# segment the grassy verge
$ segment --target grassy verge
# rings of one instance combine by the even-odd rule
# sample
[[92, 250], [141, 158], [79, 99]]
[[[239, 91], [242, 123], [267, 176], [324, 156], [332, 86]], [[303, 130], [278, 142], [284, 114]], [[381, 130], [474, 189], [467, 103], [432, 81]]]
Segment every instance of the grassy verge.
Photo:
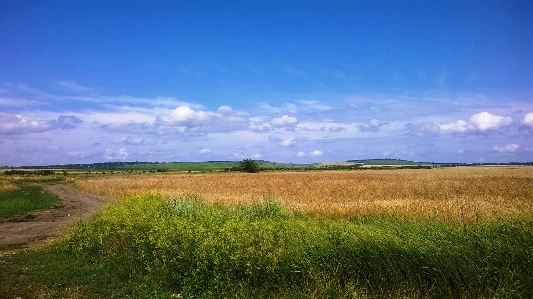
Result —
[[31, 185], [18, 184], [18, 186], [13, 185], [13, 187], [6, 190], [0, 191], [0, 221], [5, 220], [31, 212], [50, 208], [60, 203], [60, 199], [54, 194], [43, 189], [42, 187]]
[[[467, 225], [446, 223], [432, 219], [416, 220], [393, 216], [368, 216], [345, 220], [323, 218], [286, 210], [282, 205], [274, 201], [238, 206], [212, 205], [193, 197], [170, 200], [154, 195], [146, 194], [128, 198], [120, 204], [106, 207], [93, 219], [81, 223], [55, 245], [34, 253], [26, 253], [9, 258], [9, 262], [0, 265], [0, 281], [31, 281], [35, 287], [25, 294], [42, 293], [49, 297], [92, 298], [128, 297], [141, 298], [352, 298], [531, 298], [533, 281], [533, 218], [525, 215], [507, 219], [494, 219]], [[14, 297], [13, 288], [3, 285], [0, 292]], [[9, 265], [26, 264], [16, 270]]]

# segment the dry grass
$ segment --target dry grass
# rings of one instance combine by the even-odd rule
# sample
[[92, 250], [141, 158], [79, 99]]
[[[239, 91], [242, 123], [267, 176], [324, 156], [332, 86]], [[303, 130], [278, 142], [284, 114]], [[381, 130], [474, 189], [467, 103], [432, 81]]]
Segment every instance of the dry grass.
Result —
[[528, 214], [533, 213], [533, 167], [460, 167], [456, 168], [422, 170], [406, 170], [315, 172], [289, 172], [246, 174], [242, 173], [208, 174], [183, 174], [124, 176], [111, 176], [87, 178], [76, 181], [77, 186], [87, 192], [110, 197], [121, 197], [129, 194], [143, 192], [155, 192], [177, 197], [190, 194], [202, 196], [212, 203], [235, 203], [259, 201], [268, 198], [277, 198], [288, 206], [297, 208], [307, 212], [349, 217], [354, 215], [395, 214], [411, 217], [434, 217], [447, 221], [474, 221], [493, 216]]
[[17, 186], [12, 183], [12, 182], [5, 180], [0, 180], [0, 192], [13, 190], [18, 188], [17, 187]]

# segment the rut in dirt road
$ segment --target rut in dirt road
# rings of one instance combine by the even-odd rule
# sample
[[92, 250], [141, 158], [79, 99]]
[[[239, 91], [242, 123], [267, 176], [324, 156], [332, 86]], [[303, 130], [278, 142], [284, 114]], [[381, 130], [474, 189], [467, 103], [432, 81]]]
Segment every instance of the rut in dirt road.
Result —
[[47, 238], [60, 235], [60, 228], [66, 225], [72, 224], [81, 219], [89, 216], [102, 207], [103, 204], [115, 201], [112, 199], [85, 193], [66, 183], [43, 185], [44, 188], [58, 195], [62, 201], [62, 206], [49, 210], [33, 213], [21, 218], [19, 222], [8, 222], [0, 223], [0, 246], [22, 243], [27, 243], [27, 245], [36, 245], [42, 243]]

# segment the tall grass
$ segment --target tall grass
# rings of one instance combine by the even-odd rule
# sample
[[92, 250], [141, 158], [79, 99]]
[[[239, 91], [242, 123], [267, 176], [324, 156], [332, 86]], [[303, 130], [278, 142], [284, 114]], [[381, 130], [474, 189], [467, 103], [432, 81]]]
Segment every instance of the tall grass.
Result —
[[130, 286], [128, 296], [152, 298], [167, 298], [172, 294], [188, 298], [241, 298], [245, 297], [270, 298], [361, 298], [382, 297], [399, 298], [532, 298], [533, 219], [526, 217], [487, 219], [466, 225], [449, 223], [434, 219], [414, 219], [401, 216], [360, 216], [347, 220], [333, 219], [287, 209], [280, 202], [270, 200], [247, 204], [231, 205], [223, 204], [213, 205], [200, 198], [192, 196], [173, 198], [146, 193], [125, 198], [120, 204], [105, 207], [94, 219], [80, 223], [52, 249], [80, 260], [89, 267], [106, 273]]

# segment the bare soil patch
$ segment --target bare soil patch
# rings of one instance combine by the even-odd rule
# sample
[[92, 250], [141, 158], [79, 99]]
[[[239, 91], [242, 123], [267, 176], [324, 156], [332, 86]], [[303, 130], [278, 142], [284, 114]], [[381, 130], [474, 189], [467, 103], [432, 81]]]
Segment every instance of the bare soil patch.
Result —
[[43, 243], [48, 239], [60, 235], [62, 228], [66, 226], [71, 225], [82, 219], [91, 215], [100, 208], [105, 203], [114, 201], [112, 199], [90, 194], [81, 191], [69, 184], [63, 183], [51, 184], [43, 185], [44, 188], [58, 195], [62, 201], [61, 205], [49, 210], [35, 212], [18, 217], [6, 222], [0, 223], [0, 246], [5, 246], [24, 243], [29, 247], [33, 247]]

